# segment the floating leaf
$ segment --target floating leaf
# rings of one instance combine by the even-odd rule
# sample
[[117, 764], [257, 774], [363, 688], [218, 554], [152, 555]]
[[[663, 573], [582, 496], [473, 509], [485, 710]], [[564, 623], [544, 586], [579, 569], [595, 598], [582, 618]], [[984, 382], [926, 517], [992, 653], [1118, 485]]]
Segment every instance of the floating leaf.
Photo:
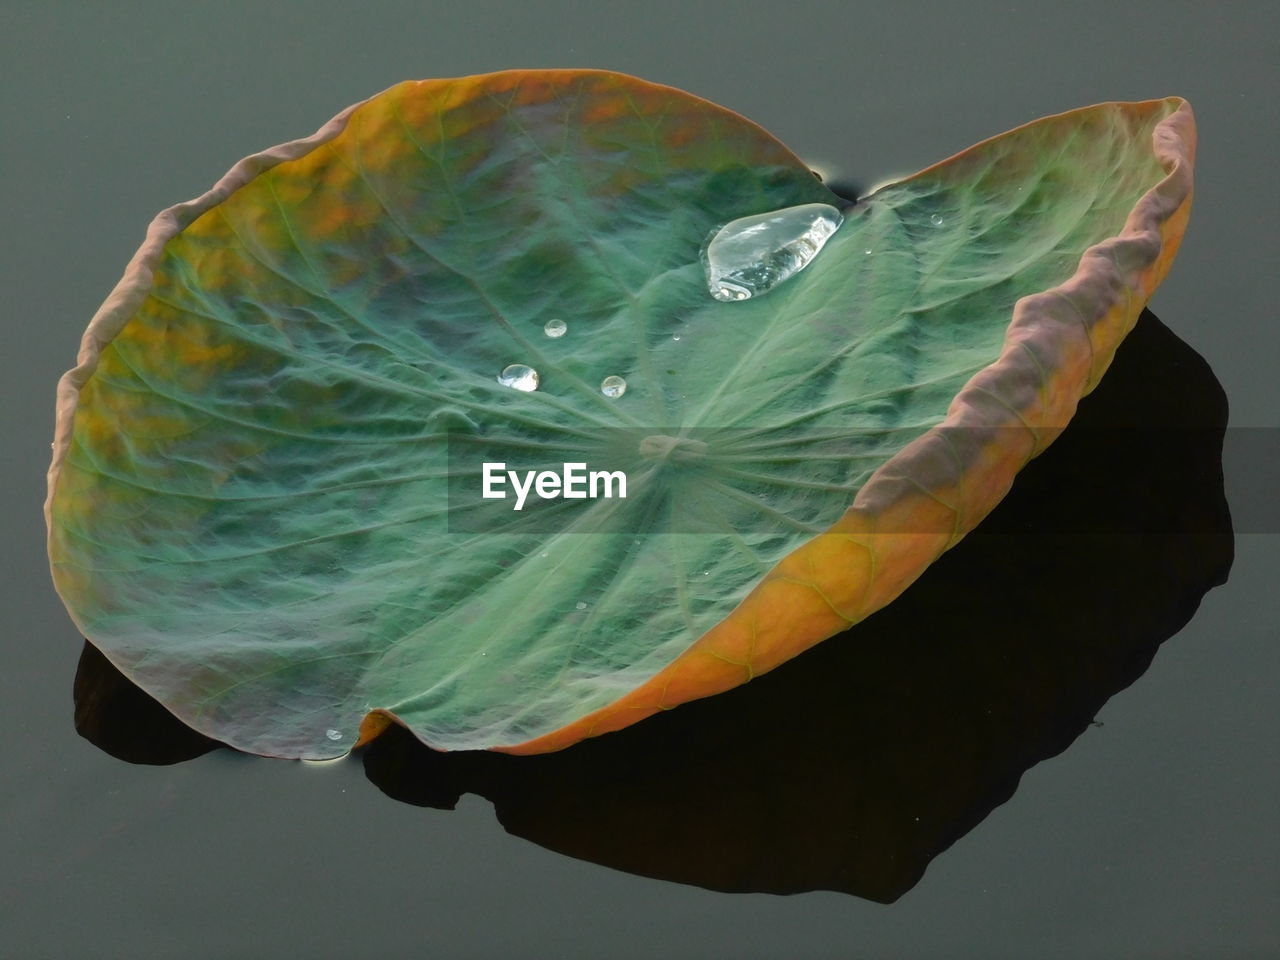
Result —
[[[1052, 441], [1096, 380], [1170, 264], [1189, 214], [1194, 128], [1189, 106], [1177, 99], [1091, 107], [1021, 126], [847, 207], [778, 142], [737, 115], [673, 89], [598, 71], [522, 71], [399, 85], [342, 113], [313, 136], [243, 160], [204, 197], [164, 212], [84, 336], [79, 365], [62, 379], [47, 514], [55, 582], [78, 626], [117, 666], [194, 728], [242, 749], [279, 756], [335, 757], [396, 719], [433, 747], [546, 752], [751, 679], [888, 603], [997, 504], [1020, 467]], [[816, 202], [843, 208], [843, 222], [803, 271], [745, 302], [712, 298], [702, 262], [706, 238], [738, 218]], [[627, 498], [543, 501], [527, 514], [479, 496], [481, 460], [499, 451], [515, 468], [571, 460], [627, 469]]]

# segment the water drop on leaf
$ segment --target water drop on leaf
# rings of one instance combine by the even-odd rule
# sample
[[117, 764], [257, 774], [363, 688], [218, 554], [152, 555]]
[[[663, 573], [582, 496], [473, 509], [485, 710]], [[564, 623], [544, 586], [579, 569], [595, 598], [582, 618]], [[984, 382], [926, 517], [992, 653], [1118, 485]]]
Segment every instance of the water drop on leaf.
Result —
[[532, 392], [538, 388], [540, 381], [540, 376], [536, 370], [525, 364], [518, 363], [509, 365], [502, 370], [497, 379], [500, 384], [524, 392]]
[[798, 273], [810, 264], [843, 221], [843, 215], [835, 207], [820, 203], [810, 203], [737, 219], [720, 228], [708, 242], [702, 256], [709, 290], [714, 298], [721, 301], [738, 301], [761, 295]]

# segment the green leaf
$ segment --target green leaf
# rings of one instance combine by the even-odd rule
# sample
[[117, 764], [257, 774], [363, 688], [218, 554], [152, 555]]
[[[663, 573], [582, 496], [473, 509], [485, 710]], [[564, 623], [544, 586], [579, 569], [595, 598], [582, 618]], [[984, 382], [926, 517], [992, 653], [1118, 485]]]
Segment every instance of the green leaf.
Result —
[[[54, 579], [77, 625], [126, 673], [194, 728], [250, 752], [297, 757], [335, 757], [395, 719], [434, 747], [548, 751], [749, 679], [885, 605], [998, 502], [1020, 466], [1051, 441], [1095, 380], [1166, 270], [1186, 222], [1194, 132], [1189, 108], [1178, 99], [1091, 107], [1019, 128], [859, 201], [810, 267], [762, 297], [728, 304], [710, 297], [698, 255], [710, 231], [736, 218], [814, 201], [844, 206], [783, 146], [745, 119], [680, 91], [600, 71], [514, 71], [456, 80], [401, 84], [339, 115], [313, 137], [246, 159], [204, 197], [161, 214], [119, 285], [91, 323], [78, 366], [63, 379], [47, 512]], [[541, 502], [527, 513], [479, 496], [481, 461], [498, 457], [521, 471], [571, 461], [628, 472], [627, 498]], [[516, 362], [539, 372], [539, 389], [523, 393], [497, 381]], [[601, 393], [606, 376], [626, 378], [622, 396]], [[564, 337], [543, 334], [550, 319], [567, 323]]]

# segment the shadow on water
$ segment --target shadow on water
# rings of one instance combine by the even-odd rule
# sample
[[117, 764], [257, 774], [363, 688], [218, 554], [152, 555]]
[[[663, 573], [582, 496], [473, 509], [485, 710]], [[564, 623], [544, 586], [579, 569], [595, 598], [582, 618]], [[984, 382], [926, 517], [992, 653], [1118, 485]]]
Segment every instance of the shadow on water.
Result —
[[[365, 773], [386, 795], [411, 804], [450, 809], [465, 792], [489, 798], [506, 830], [555, 851], [631, 872], [720, 890], [783, 893], [828, 889], [891, 903], [917, 883], [930, 861], [1010, 797], [1027, 768], [1062, 751], [1089, 728], [1102, 704], [1145, 672], [1159, 645], [1189, 621], [1206, 590], [1226, 581], [1234, 544], [1220, 470], [1227, 399], [1204, 361], [1150, 314], [1145, 312], [1105, 378], [1055, 445], [1023, 471], [1009, 496], [975, 532], [942, 558], [894, 604], [853, 628], [744, 686], [555, 754], [532, 757], [434, 752], [397, 727], [364, 750]], [[76, 681], [76, 724], [82, 734], [115, 757], [143, 763], [175, 762], [212, 750], [217, 743], [186, 729], [87, 645]]]
[[73, 687], [75, 726], [80, 735], [113, 757], [137, 764], [172, 764], [195, 758], [224, 745], [184, 725], [158, 702], [121, 673], [96, 647], [86, 641], [82, 650]]

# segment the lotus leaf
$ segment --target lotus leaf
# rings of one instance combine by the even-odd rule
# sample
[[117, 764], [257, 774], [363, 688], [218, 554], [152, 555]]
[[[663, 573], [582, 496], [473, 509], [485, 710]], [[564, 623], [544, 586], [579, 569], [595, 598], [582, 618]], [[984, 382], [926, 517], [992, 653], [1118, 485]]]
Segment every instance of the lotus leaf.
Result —
[[[195, 729], [249, 752], [303, 758], [337, 757], [396, 721], [436, 748], [547, 752], [749, 680], [885, 606], [995, 506], [1025, 463], [1050, 444], [1099, 377], [1171, 263], [1189, 215], [1195, 124], [1180, 98], [1092, 106], [1020, 126], [848, 205], [767, 132], [729, 111], [674, 89], [603, 71], [512, 71], [459, 79], [402, 83], [341, 113], [314, 135], [244, 159], [204, 196], [164, 211], [85, 334], [77, 366], [62, 378], [46, 515], [54, 580], [76, 624], [122, 671]], [[733, 219], [812, 202], [842, 207], [845, 221], [808, 268], [761, 297], [726, 304], [709, 296], [699, 254], [709, 233]], [[622, 458], [628, 465], [628, 497], [555, 504], [527, 515], [458, 493], [479, 480], [469, 450], [503, 451], [513, 464]], [[526, 393], [498, 381], [511, 363], [538, 371], [539, 388]], [[622, 376], [626, 393], [599, 385]]]

